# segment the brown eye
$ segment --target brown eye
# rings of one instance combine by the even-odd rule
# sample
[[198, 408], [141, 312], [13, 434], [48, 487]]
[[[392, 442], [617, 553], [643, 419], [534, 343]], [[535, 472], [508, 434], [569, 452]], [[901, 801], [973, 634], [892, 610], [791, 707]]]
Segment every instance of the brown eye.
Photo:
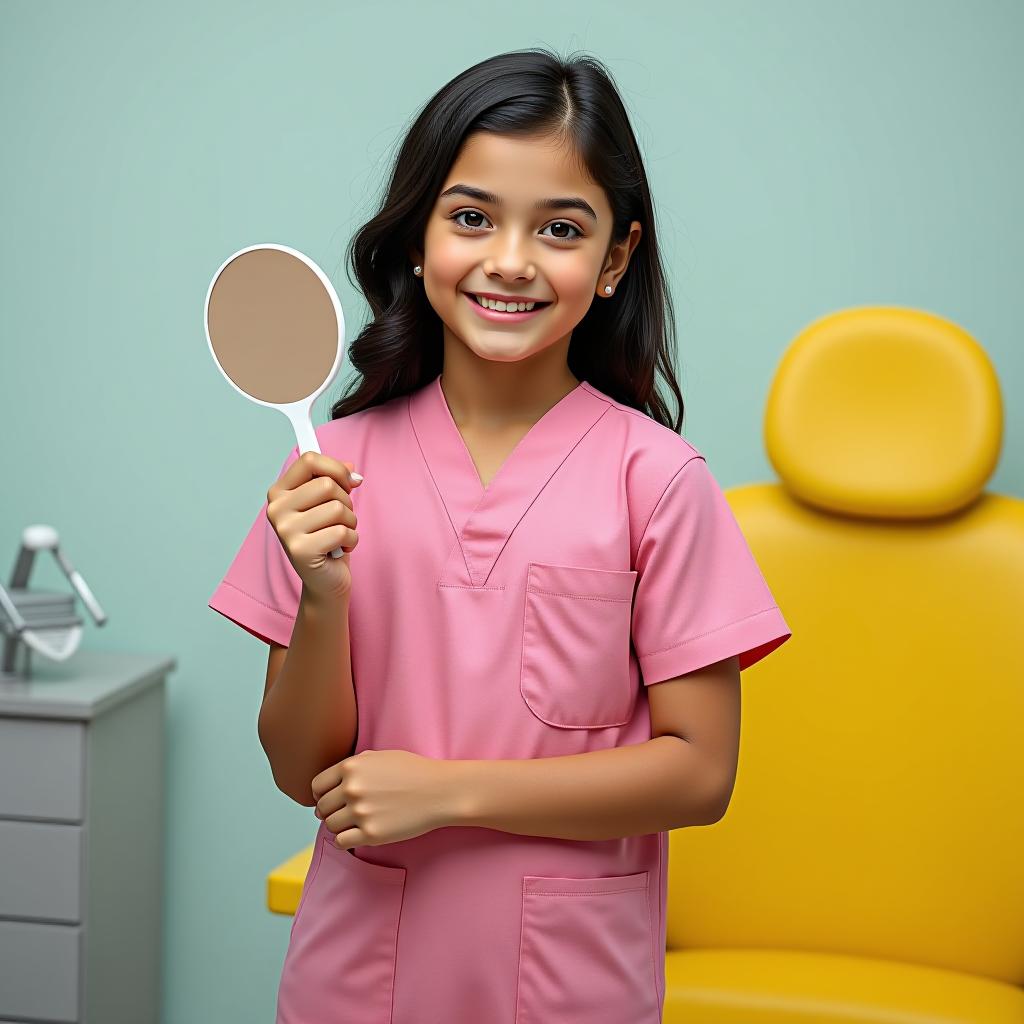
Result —
[[583, 233], [574, 225], [568, 222], [560, 221], [556, 221], [546, 226], [553, 227], [557, 226], [577, 232], [575, 236], [569, 235], [555, 234], [550, 236], [562, 240], [574, 240], [583, 237]]
[[459, 226], [471, 228], [479, 227], [482, 225], [476, 224], [464, 224], [459, 221], [459, 218], [464, 216], [475, 217], [483, 217], [484, 215], [478, 211], [472, 210], [464, 210], [452, 215], [449, 219], [455, 221]]

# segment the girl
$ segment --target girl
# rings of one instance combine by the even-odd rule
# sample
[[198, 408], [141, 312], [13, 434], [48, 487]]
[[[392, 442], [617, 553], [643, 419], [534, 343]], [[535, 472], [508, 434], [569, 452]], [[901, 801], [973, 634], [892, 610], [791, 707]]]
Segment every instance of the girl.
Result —
[[[703, 456], [679, 435], [683, 404], [673, 369], [672, 316], [643, 163], [621, 99], [599, 61], [532, 50], [502, 54], [461, 73], [428, 102], [404, 139], [380, 212], [356, 234], [349, 255], [373, 316], [349, 350], [361, 378], [317, 431], [323, 455], [293, 451], [209, 605], [272, 646], [259, 731], [281, 789], [315, 809], [319, 830], [278, 987], [277, 1024], [658, 1024], [663, 1010], [668, 829], [717, 822], [729, 801], [738, 747], [740, 672], [782, 644], [791, 633]], [[673, 421], [654, 385], [660, 371], [680, 407]]]

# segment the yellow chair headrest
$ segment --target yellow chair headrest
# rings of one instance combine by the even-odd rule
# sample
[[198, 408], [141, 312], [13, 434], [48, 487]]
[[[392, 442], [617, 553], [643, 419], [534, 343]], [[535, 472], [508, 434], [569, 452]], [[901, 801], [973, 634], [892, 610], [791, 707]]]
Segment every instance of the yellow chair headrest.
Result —
[[764, 428], [768, 456], [786, 489], [795, 497], [821, 510], [867, 518], [913, 519], [938, 517], [964, 508], [978, 497], [998, 462], [1003, 430], [1003, 408], [996, 371], [983, 348], [963, 328], [940, 316], [914, 309], [875, 306], [841, 310], [813, 322], [796, 337], [780, 362], [767, 399]]

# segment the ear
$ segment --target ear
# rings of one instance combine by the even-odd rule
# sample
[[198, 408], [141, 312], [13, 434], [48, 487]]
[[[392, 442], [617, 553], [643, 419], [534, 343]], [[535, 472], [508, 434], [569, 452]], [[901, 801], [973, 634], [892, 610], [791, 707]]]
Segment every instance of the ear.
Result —
[[601, 274], [602, 278], [610, 273], [614, 274], [616, 280], [624, 274], [632, 254], [639, 242], [642, 234], [642, 226], [639, 221], [632, 221], [628, 235], [620, 242], [610, 246], [608, 255]]

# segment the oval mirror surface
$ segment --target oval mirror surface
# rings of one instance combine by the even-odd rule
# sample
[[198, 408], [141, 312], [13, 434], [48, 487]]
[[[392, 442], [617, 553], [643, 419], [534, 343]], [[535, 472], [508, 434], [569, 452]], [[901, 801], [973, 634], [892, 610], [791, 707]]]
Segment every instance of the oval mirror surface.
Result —
[[334, 368], [338, 352], [340, 329], [332, 299], [316, 272], [299, 258], [278, 248], [257, 247], [242, 252], [225, 265], [212, 286], [207, 309], [208, 332], [214, 355], [230, 382], [254, 400], [279, 405], [299, 402], [319, 390]]

